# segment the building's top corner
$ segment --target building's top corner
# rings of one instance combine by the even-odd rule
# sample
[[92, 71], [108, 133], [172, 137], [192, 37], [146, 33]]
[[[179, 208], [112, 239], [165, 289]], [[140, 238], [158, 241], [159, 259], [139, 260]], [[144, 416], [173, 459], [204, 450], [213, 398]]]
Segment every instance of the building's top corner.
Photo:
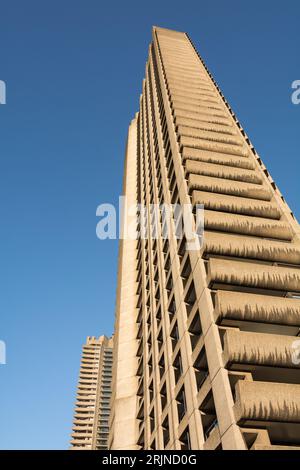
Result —
[[88, 336], [86, 340], [86, 344], [89, 345], [100, 345], [105, 342], [109, 341], [112, 338], [105, 336], [107, 335], [102, 335], [98, 337], [92, 336]]
[[178, 35], [187, 34], [183, 31], [180, 31], [174, 30], [167, 28], [165, 28], [158, 26], [153, 25], [152, 29], [153, 35], [155, 32], [159, 32], [172, 35]]

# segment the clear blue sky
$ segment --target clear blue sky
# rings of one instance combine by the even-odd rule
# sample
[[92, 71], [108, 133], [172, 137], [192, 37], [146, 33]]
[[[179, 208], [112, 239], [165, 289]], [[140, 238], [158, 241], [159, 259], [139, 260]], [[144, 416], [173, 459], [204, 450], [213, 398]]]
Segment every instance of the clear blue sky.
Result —
[[116, 203], [121, 190], [124, 151], [128, 123], [136, 111], [153, 24], [188, 32], [205, 60], [296, 215], [300, 218], [299, 189], [300, 106], [291, 105], [291, 82], [300, 78], [299, 29], [300, 1], [232, 1], [138, 1], [52, 0], [0, 1], [0, 44], [1, 48], [0, 79], [7, 82], [7, 104], [0, 107], [0, 213], [1, 217], [0, 312], [0, 338], [7, 343], [7, 365], [0, 367], [0, 449], [62, 449], [68, 447], [81, 346], [87, 335], [111, 334], [113, 329], [117, 259], [117, 241], [99, 241], [95, 234], [97, 205], [103, 202]]

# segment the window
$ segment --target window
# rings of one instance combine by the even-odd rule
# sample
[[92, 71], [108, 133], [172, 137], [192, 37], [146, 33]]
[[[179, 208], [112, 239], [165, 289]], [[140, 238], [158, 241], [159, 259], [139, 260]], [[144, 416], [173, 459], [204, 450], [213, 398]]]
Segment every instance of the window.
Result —
[[191, 345], [193, 350], [194, 350], [202, 333], [202, 329], [200, 319], [199, 311], [197, 309], [194, 316], [194, 317], [188, 329], [190, 335]]
[[186, 400], [184, 386], [182, 386], [176, 398], [177, 405], [178, 417], [179, 422], [182, 421], [182, 420], [186, 413], [187, 409], [186, 404]]
[[185, 263], [184, 266], [181, 271], [181, 276], [184, 288], [186, 286], [187, 280], [188, 280], [191, 273], [191, 266], [189, 257], [188, 255]]
[[185, 301], [187, 313], [189, 315], [191, 311], [196, 300], [196, 293], [194, 285], [194, 282], [192, 281], [187, 293], [185, 297]]
[[160, 391], [161, 402], [161, 406], [162, 410], [162, 412], [167, 404], [167, 392], [166, 383], [165, 381]]
[[161, 359], [159, 361], [159, 368], [160, 378], [162, 378], [164, 374], [165, 370], [165, 365], [164, 354], [162, 354]]
[[181, 450], [189, 450], [191, 449], [190, 438], [189, 428], [188, 425], [186, 429], [185, 429], [180, 437]]
[[175, 324], [171, 332], [171, 334], [172, 346], [173, 352], [179, 340], [179, 333], [177, 321], [175, 321]]
[[169, 423], [168, 414], [164, 421], [162, 425], [163, 434], [163, 438], [164, 446], [165, 448], [169, 442], [170, 438], [169, 429]]
[[170, 299], [168, 310], [170, 318], [170, 320], [171, 322], [173, 318], [176, 311], [176, 303], [175, 298], [173, 293], [171, 300]]
[[154, 408], [152, 408], [152, 411], [151, 409], [149, 417], [150, 419], [150, 428], [151, 434], [152, 434], [155, 428], [155, 423], [154, 412]]
[[182, 362], [181, 355], [179, 351], [173, 363], [174, 374], [176, 383], [178, 383], [179, 380], [183, 373]]

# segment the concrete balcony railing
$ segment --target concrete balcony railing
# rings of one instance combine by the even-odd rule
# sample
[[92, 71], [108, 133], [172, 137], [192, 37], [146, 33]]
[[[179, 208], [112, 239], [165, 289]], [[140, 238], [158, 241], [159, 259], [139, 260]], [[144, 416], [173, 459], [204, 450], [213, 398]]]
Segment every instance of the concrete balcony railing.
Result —
[[192, 85], [186, 84], [187, 80], [181, 80], [179, 81], [172, 77], [168, 78], [168, 86], [169, 90], [171, 90], [175, 89], [190, 95], [197, 95], [205, 93], [216, 96], [216, 95], [213, 89], [209, 83], [203, 80], [197, 84], [193, 83]]
[[188, 105], [201, 105], [203, 101], [208, 103], [215, 104], [219, 104], [220, 100], [210, 92], [203, 92], [201, 96], [191, 97], [185, 93], [174, 92], [173, 94], [172, 92], [171, 99], [172, 103], [178, 102], [182, 102], [182, 101]]
[[[178, 135], [183, 136], [202, 139], [207, 140], [213, 142], [219, 142], [223, 144], [234, 145], [234, 146], [243, 147], [244, 143], [241, 138], [237, 135], [230, 135], [218, 132], [209, 131], [201, 129], [188, 126], [179, 125], [177, 128]], [[194, 106], [195, 110], [200, 109], [207, 107], [210, 109], [214, 109], [213, 106], [215, 105], [209, 105], [209, 103], [205, 104], [204, 102], [200, 105]], [[174, 100], [174, 103], [177, 103], [177, 106], [180, 107], [179, 102]], [[191, 106], [188, 107], [191, 108]]]
[[192, 204], [203, 204], [207, 210], [208, 209], [231, 213], [232, 214], [238, 214], [262, 217], [279, 220], [281, 217], [280, 209], [273, 203], [255, 199], [230, 195], [214, 193], [212, 198], [212, 192], [201, 190], [194, 190], [192, 193]]
[[[167, 77], [177, 80], [179, 79], [185, 81], [187, 80], [193, 83], [205, 82], [209, 84], [207, 77], [203, 71], [203, 70], [199, 69], [199, 63], [189, 60], [190, 65], [186, 67], [182, 63], [181, 58], [180, 61], [170, 57], [165, 57], [164, 62], [164, 66], [167, 71]], [[184, 51], [183, 59], [187, 57], [187, 51]], [[171, 52], [169, 49], [168, 56]]]
[[[256, 169], [252, 159], [243, 157], [232, 156], [232, 155], [206, 151], [193, 148], [189, 147], [184, 147], [182, 151], [182, 157], [183, 161], [190, 160], [201, 162], [219, 164], [225, 166], [229, 166], [235, 168], [241, 168], [253, 170]], [[182, 117], [176, 117], [176, 124], [180, 122], [186, 125], [197, 125], [201, 126], [203, 125], [227, 129], [231, 132], [231, 128], [228, 126], [217, 124], [205, 122], [198, 120]]]
[[71, 434], [74, 439], [78, 439], [82, 438], [90, 441], [92, 437], [91, 433], [85, 432], [76, 432]]
[[192, 104], [190, 103], [196, 104], [204, 100], [208, 100], [211, 102], [219, 102], [219, 101], [215, 96], [214, 92], [207, 90], [209, 89], [203, 90], [201, 90], [197, 92], [193, 92], [189, 90], [179, 89], [176, 88], [176, 86], [173, 86], [169, 87], [170, 91], [171, 91], [170, 96], [171, 102], [174, 98], [178, 98], [186, 100], [186, 102]]
[[196, 174], [201, 175], [221, 178], [250, 183], [258, 184], [262, 184], [262, 178], [255, 170], [232, 167], [227, 166], [220, 164], [210, 163], [206, 162], [205, 166], [200, 162], [194, 160], [186, 159], [185, 164], [185, 169], [186, 175], [190, 174]]
[[[232, 127], [213, 123], [207, 122], [202, 120], [189, 119], [181, 117], [176, 117], [176, 126], [180, 127], [184, 126], [188, 128], [191, 128], [195, 130], [210, 132], [219, 135], [221, 134], [228, 137], [232, 136], [235, 137], [236, 132]], [[191, 161], [195, 161], [193, 158]]]
[[300, 326], [300, 299], [285, 298], [253, 294], [219, 290], [216, 294], [215, 301], [215, 310], [214, 314], [216, 322], [222, 319], [228, 319], [268, 323], [272, 323], [282, 325], [287, 325]]
[[[164, 67], [167, 73], [168, 80], [169, 79], [178, 79], [178, 75], [180, 74], [181, 79], [186, 81], [187, 80], [192, 82], [190, 83], [194, 83], [194, 81], [198, 81], [199, 83], [199, 77], [200, 75], [202, 81], [204, 81], [209, 84], [207, 80], [207, 76], [206, 78], [204, 73], [199, 72], [199, 69], [196, 71], [194, 67], [191, 69], [186, 68], [177, 63], [172, 61], [170, 62], [171, 61], [164, 62]], [[216, 92], [214, 92], [214, 95], [217, 96]]]
[[73, 435], [80, 433], [89, 434], [87, 433], [92, 433], [93, 428], [93, 424], [91, 423], [92, 424], [82, 425], [77, 425], [73, 426], [72, 431], [73, 431]]
[[224, 346], [223, 357], [224, 363], [227, 367], [231, 364], [237, 364], [258, 365], [293, 368], [300, 368], [300, 364], [296, 364], [293, 360], [293, 356], [294, 350], [292, 346], [297, 338], [292, 336], [247, 332], [243, 332], [236, 329], [227, 329], [224, 338]]
[[268, 240], [249, 236], [245, 237], [241, 235], [226, 233], [222, 233], [206, 231], [204, 237], [204, 249], [205, 253], [227, 256], [232, 256], [240, 258], [251, 258], [255, 260], [259, 260], [284, 263], [299, 264], [300, 266], [300, 245], [295, 243], [288, 243], [275, 240]]
[[[208, 116], [212, 116], [223, 119], [226, 119], [226, 115], [222, 109], [217, 109], [216, 106], [212, 106], [208, 103], [202, 102], [201, 105], [194, 106], [186, 104], [180, 101], [176, 101], [176, 106], [173, 100], [173, 111], [181, 109], [190, 113], [196, 116], [198, 114], [204, 114]], [[178, 135], [182, 137], [189, 137], [197, 139], [202, 137], [198, 136], [200, 135], [192, 137], [190, 132], [186, 130], [185, 132], [178, 131]], [[203, 138], [205, 139], [208, 137], [206, 136]], [[191, 129], [190, 127], [185, 129]], [[195, 128], [194, 131], [198, 131]], [[199, 131], [197, 132], [203, 133]]]
[[[215, 142], [209, 141], [204, 139], [196, 138], [185, 136], [180, 136], [180, 146], [181, 148], [186, 146], [189, 147], [218, 152], [245, 157], [249, 156], [249, 151], [247, 147], [240, 147], [235, 145]], [[211, 115], [215, 117], [222, 118], [222, 116], [214, 114], [212, 111], [205, 108], [205, 111], [200, 108], [198, 113], [204, 114]], [[197, 113], [193, 111], [187, 110], [190, 117], [197, 117]]]
[[300, 450], [300, 447], [291, 445], [275, 445], [271, 443], [269, 434], [266, 429], [252, 428], [240, 428], [243, 434], [246, 443], [249, 450]]
[[216, 258], [210, 258], [208, 264], [208, 273], [207, 280], [209, 285], [217, 283], [251, 287], [256, 288], [262, 288], [278, 290], [291, 291], [300, 292], [300, 269], [285, 267], [280, 267], [256, 263], [228, 260]]
[[272, 445], [268, 445], [254, 444], [251, 448], [250, 450], [261, 451], [289, 451], [300, 450], [300, 447], [298, 446], [290, 446]]
[[[265, 186], [259, 184], [240, 182], [242, 181], [233, 181], [223, 178], [218, 178], [207, 176], [198, 175], [190, 174], [188, 180], [188, 185], [190, 190], [194, 189], [204, 191], [208, 191], [212, 193], [216, 193], [235, 196], [261, 200], [267, 201], [271, 201], [271, 193], [269, 189]], [[212, 143], [207, 142], [209, 146]], [[211, 194], [212, 200], [214, 196]]]
[[224, 109], [220, 104], [220, 103], [221, 102], [202, 99], [198, 99], [197, 102], [189, 102], [184, 98], [179, 97], [175, 97], [172, 93], [171, 99], [173, 108], [181, 108], [197, 112], [197, 111], [203, 107], [207, 107], [211, 109], [216, 110], [217, 112], [221, 111], [221, 116], [224, 116]]
[[[195, 95], [199, 98], [205, 94], [209, 95], [208, 94], [212, 91], [211, 87], [204, 83], [197, 85], [187, 86], [185, 82], [182, 81], [168, 80], [168, 87], [170, 92], [170, 96], [172, 97], [172, 93], [176, 92], [185, 93], [189, 93], [193, 95]], [[187, 110], [185, 111], [192, 112], [193, 114], [197, 114], [197, 112]], [[224, 120], [226, 117], [224, 113], [224, 115]], [[179, 108], [177, 109], [181, 109], [183, 108]]]
[[168, 69], [167, 75], [168, 81], [171, 80], [174, 82], [184, 83], [188, 82], [192, 85], [201, 85], [205, 84], [210, 86], [210, 89], [212, 89], [207, 80], [207, 77], [202, 73], [198, 71], [198, 74], [194, 75], [191, 75], [191, 72], [179, 73], [174, 72], [169, 66]]
[[[177, 108], [173, 110], [173, 112], [174, 117], [181, 117], [191, 119], [199, 121], [203, 121], [213, 123], [220, 125], [230, 126], [232, 124], [230, 120], [228, 118], [224, 118], [211, 114], [207, 114], [203, 111], [201, 112], [200, 110], [197, 112], [190, 111], [179, 108]], [[173, 92], [182, 92], [182, 90], [178, 88], [172, 87]], [[200, 96], [200, 93], [197, 95]], [[192, 146], [188, 146], [191, 147], [192, 149]]]
[[242, 380], [237, 382], [235, 389], [235, 399], [234, 412], [238, 423], [242, 423], [249, 420], [274, 422], [300, 423], [300, 385], [282, 383], [262, 382]]
[[76, 446], [82, 446], [86, 447], [91, 448], [91, 440], [81, 439], [73, 438], [70, 442], [71, 445]]
[[188, 80], [179, 80], [174, 78], [170, 78], [169, 80], [168, 78], [168, 85], [170, 86], [174, 86], [183, 89], [190, 90], [194, 92], [202, 90], [205, 91], [205, 90], [212, 91], [212, 89], [211, 85], [203, 80], [199, 81], [196, 83], [191, 84]]
[[[189, 58], [188, 61], [181, 59], [179, 60], [173, 56], [171, 57], [164, 57], [164, 66], [165, 70], [168, 70], [168, 79], [170, 71], [175, 71], [174, 75], [174, 79], [178, 78], [178, 74], [184, 73], [190, 76], [185, 78], [187, 79], [191, 76], [198, 79], [200, 74], [202, 80], [205, 78], [206, 83], [208, 78], [204, 76], [199, 69], [199, 63], [197, 64]], [[210, 88], [212, 88], [211, 86], [210, 84]]]
[[267, 237], [282, 240], [291, 241], [292, 237], [293, 236], [289, 225], [285, 222], [265, 218], [233, 214], [215, 211], [205, 210], [204, 219], [205, 229], [214, 231], [215, 230], [223, 232], [241, 234], [250, 236]]

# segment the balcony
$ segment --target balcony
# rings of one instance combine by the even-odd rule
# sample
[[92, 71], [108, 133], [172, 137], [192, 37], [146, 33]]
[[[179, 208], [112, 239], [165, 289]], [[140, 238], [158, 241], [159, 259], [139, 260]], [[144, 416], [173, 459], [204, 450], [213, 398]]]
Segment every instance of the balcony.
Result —
[[300, 292], [300, 269], [294, 268], [275, 266], [271, 265], [213, 258], [210, 258], [208, 265], [208, 282], [210, 286], [217, 284], [228, 284], [240, 286], [246, 286], [254, 288], [261, 288], [278, 290]]
[[204, 166], [202, 162], [198, 162], [193, 160], [187, 159], [185, 163], [185, 171], [186, 175], [193, 174], [213, 177], [222, 178], [249, 183], [262, 184], [262, 179], [260, 175], [254, 170], [250, 169], [246, 169], [233, 167], [220, 164], [210, 163], [206, 162]]
[[[230, 321], [243, 322], [243, 321], [281, 325], [287, 325], [300, 327], [300, 300], [296, 299], [273, 296], [253, 294], [229, 291], [223, 291], [219, 290], [216, 294], [215, 301], [215, 310], [214, 314], [216, 322]], [[295, 328], [295, 335], [298, 333]]]
[[[208, 151], [217, 152], [244, 157], [249, 157], [249, 152], [247, 147], [211, 141], [199, 138], [190, 137], [186, 136], [180, 136], [180, 148], [189, 147]], [[199, 115], [199, 113], [190, 110], [186, 110], [190, 118], [197, 118]], [[215, 118], [223, 118], [220, 113], [210, 112], [210, 115]]]
[[204, 253], [226, 256], [231, 256], [235, 257], [274, 262], [296, 264], [300, 264], [300, 249], [299, 244], [294, 243], [290, 243], [260, 238], [258, 237], [248, 236], [226, 233], [211, 232], [206, 230], [204, 239], [205, 241]]
[[204, 191], [247, 198], [260, 200], [265, 201], [271, 201], [271, 193], [269, 189], [265, 186], [259, 184], [249, 183], [239, 181], [235, 181], [234, 183], [230, 180], [223, 178], [219, 178], [208, 176], [189, 174], [188, 185], [190, 190], [194, 189]]
[[267, 429], [270, 437], [270, 442], [275, 445], [300, 445], [300, 384], [294, 384], [249, 381], [247, 380], [239, 380], [235, 387], [235, 400], [234, 411], [237, 422], [240, 426], [252, 428], [260, 428]]
[[[252, 160], [253, 159], [247, 158], [234, 156], [227, 154], [210, 152], [196, 149], [188, 147], [184, 147], [182, 151], [182, 158], [184, 162], [188, 159], [195, 161], [211, 163], [233, 167], [234, 168], [255, 169], [255, 165]], [[176, 120], [176, 124], [183, 123], [188, 124], [194, 127], [203, 126], [211, 126], [211, 128], [222, 128], [224, 132], [231, 133], [231, 128], [226, 125], [226, 126], [218, 124], [204, 122], [200, 120], [196, 120], [188, 118], [182, 117], [178, 117]]]
[[285, 222], [259, 217], [251, 217], [244, 215], [236, 214], [232, 214], [225, 212], [205, 210], [205, 226], [206, 230], [210, 230], [245, 235], [271, 238], [280, 240], [291, 241], [293, 236], [289, 225]]
[[208, 186], [208, 190], [202, 189], [201, 191], [197, 190], [193, 190], [192, 195], [192, 204], [204, 204], [205, 209], [209, 209], [224, 212], [228, 212], [232, 214], [240, 214], [267, 218], [279, 220], [281, 216], [280, 210], [279, 209], [274, 202], [261, 200], [259, 198], [255, 199], [251, 199], [247, 197], [243, 197], [227, 194], [219, 194], [215, 192], [213, 198]]
[[[300, 369], [300, 364], [293, 363], [293, 355], [294, 351], [292, 347], [293, 342], [298, 338], [293, 336], [269, 334], [261, 333], [243, 332], [236, 329], [227, 329], [224, 336], [224, 346], [223, 359], [228, 368], [232, 365], [239, 364], [269, 366]], [[297, 373], [299, 380], [300, 375]]]

